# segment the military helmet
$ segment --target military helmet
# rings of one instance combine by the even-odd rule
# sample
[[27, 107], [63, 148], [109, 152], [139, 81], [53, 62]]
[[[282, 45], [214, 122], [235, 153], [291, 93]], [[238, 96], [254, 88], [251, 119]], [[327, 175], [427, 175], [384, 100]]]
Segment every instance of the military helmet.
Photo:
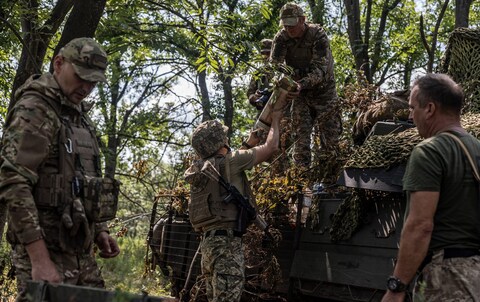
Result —
[[260, 52], [262, 54], [266, 54], [271, 52], [271, 49], [273, 42], [271, 39], [262, 39], [260, 43], [261, 43], [261, 47]]
[[76, 73], [81, 79], [92, 82], [106, 82], [105, 72], [107, 65], [107, 54], [97, 42], [91, 38], [76, 38], [67, 43], [64, 47], [60, 49], [59, 54], [64, 57], [67, 61], [71, 63]]
[[300, 17], [305, 16], [302, 8], [298, 5], [294, 3], [287, 3], [281, 8], [280, 13], [280, 26], [293, 26], [297, 25], [298, 21], [298, 17]]
[[192, 146], [198, 155], [203, 159], [208, 158], [214, 155], [220, 149], [224, 146], [228, 146], [228, 136], [227, 138], [228, 127], [224, 126], [220, 121], [216, 120], [207, 120], [209, 121], [202, 122], [194, 131], [192, 135], [191, 142]]

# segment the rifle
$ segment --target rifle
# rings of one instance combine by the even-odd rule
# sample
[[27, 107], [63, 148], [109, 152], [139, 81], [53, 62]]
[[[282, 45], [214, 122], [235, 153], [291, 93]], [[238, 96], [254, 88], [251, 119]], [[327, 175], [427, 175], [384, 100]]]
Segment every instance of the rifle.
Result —
[[245, 233], [249, 222], [252, 221], [262, 230], [265, 232], [268, 226], [265, 220], [259, 215], [257, 215], [256, 210], [250, 203], [248, 199], [239, 192], [237, 188], [226, 181], [215, 168], [210, 161], [206, 160], [202, 169], [202, 173], [214, 181], [218, 181], [221, 186], [229, 193], [223, 200], [226, 204], [232, 202], [236, 205], [238, 211], [236, 221], [236, 225], [235, 230], [243, 234]]

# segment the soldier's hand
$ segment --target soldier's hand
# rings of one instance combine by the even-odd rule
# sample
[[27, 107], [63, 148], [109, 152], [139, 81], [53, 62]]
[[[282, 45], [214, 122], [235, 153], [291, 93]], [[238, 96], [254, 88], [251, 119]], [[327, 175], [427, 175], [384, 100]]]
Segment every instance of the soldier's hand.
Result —
[[296, 84], [297, 86], [295, 91], [289, 91], [286, 98], [290, 101], [294, 100], [299, 97], [300, 93], [302, 89], [302, 85], [301, 84], [297, 82]]
[[32, 280], [37, 281], [45, 281], [47, 282], [56, 284], [61, 282], [62, 280], [59, 273], [56, 268], [55, 264], [49, 259], [44, 259], [46, 260], [42, 263], [38, 265], [32, 265]]
[[256, 129], [252, 131], [251, 131], [249, 136], [246, 142], [249, 146], [253, 147], [257, 146], [260, 141], [261, 141], [261, 136], [259, 132], [262, 130], [260, 129]]
[[256, 90], [255, 95], [256, 99], [257, 99], [263, 96], [262, 92], [260, 90]]
[[53, 262], [50, 258], [50, 255], [46, 247], [44, 239], [41, 239], [24, 246], [29, 256], [32, 268], [31, 273], [32, 280], [37, 281], [46, 281], [50, 283], [60, 283], [62, 279]]
[[96, 244], [100, 250], [99, 256], [103, 258], [112, 258], [116, 256], [120, 253], [120, 250], [118, 245], [115, 239], [114, 239], [106, 232], [100, 232], [97, 236], [96, 240]]

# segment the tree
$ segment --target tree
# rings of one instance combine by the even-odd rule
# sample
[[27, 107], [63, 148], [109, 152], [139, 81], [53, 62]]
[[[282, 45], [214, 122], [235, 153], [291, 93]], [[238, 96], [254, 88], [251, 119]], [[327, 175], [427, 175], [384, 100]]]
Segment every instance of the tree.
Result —
[[[235, 77], [247, 69], [252, 50], [252, 45], [262, 38], [260, 34], [266, 23], [271, 23], [270, 16], [271, 16], [269, 3], [261, 4], [235, 0], [222, 2], [188, 1], [180, 2], [168, 0], [162, 1], [147, 1], [152, 8], [152, 19], [156, 25], [159, 36], [164, 37], [171, 43], [176, 46], [176, 54], [181, 56], [188, 65], [188, 71], [195, 75], [200, 98], [202, 120], [220, 117], [230, 129], [229, 137], [233, 131], [234, 105], [233, 93]], [[220, 85], [222, 93], [220, 103], [218, 99], [212, 100], [212, 94], [207, 86], [208, 77]], [[170, 30], [175, 26], [175, 31]]]
[[455, 3], [455, 28], [462, 27], [468, 27], [469, 23], [469, 14], [471, 5], [473, 1], [474, 0], [456, 0]]
[[344, 7], [346, 12], [347, 30], [351, 52], [354, 58], [355, 68], [363, 74], [369, 83], [376, 85], [381, 85], [387, 82], [401, 84], [400, 88], [410, 84], [394, 80], [393, 78], [408, 79], [412, 69], [419, 67], [422, 63], [423, 55], [418, 47], [419, 43], [418, 35], [412, 35], [416, 23], [417, 15], [414, 1], [385, 0], [378, 3], [368, 0], [364, 1], [354, 0], [344, 0]]

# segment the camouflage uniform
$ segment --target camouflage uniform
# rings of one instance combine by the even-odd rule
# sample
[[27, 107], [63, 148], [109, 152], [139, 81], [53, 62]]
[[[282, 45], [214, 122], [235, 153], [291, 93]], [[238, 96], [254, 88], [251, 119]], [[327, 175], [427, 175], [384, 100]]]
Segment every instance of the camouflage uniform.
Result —
[[[217, 182], [205, 176], [201, 171], [205, 161], [210, 161], [224, 179], [238, 189], [242, 195], [250, 196], [251, 203], [255, 205], [244, 170], [252, 169], [255, 158], [255, 149], [241, 150], [230, 153], [226, 156], [215, 154], [222, 146], [228, 146], [226, 133], [228, 129], [217, 121], [208, 121], [199, 125], [192, 135], [192, 145], [197, 153], [202, 159], [195, 161], [185, 173], [186, 180], [191, 186], [191, 198], [189, 208], [190, 219], [194, 228], [203, 233], [201, 245], [200, 244], [202, 257], [201, 262], [202, 272], [206, 279], [206, 290], [208, 301], [213, 302], [231, 302], [240, 301], [245, 281], [245, 275], [244, 252], [241, 238], [242, 234], [235, 230], [238, 209], [231, 203], [227, 204], [222, 200], [229, 194]], [[196, 210], [201, 201], [208, 202], [207, 206], [213, 214], [211, 221], [200, 224], [196, 222], [199, 215]]]
[[[478, 280], [480, 280], [480, 256], [475, 256], [464, 258], [455, 258], [443, 259], [443, 250], [433, 256], [432, 261], [423, 270], [420, 278], [424, 280], [423, 286], [421, 286], [422, 282], [416, 282], [414, 301], [444, 301], [448, 302], [461, 301], [480, 301], [480, 288]], [[468, 292], [468, 299], [466, 294]]]
[[[104, 282], [94, 258], [93, 247], [94, 238], [102, 231], [108, 231], [106, 222], [96, 223], [87, 217], [83, 207], [69, 207], [70, 212], [66, 212], [67, 204], [73, 197], [72, 180], [62, 173], [63, 166], [69, 164], [60, 161], [61, 148], [70, 147], [72, 152], [82, 160], [82, 171], [77, 171], [84, 176], [99, 177], [101, 172], [98, 160], [98, 147], [93, 129], [85, 115], [88, 108], [84, 102], [76, 105], [66, 98], [52, 74], [32, 76], [15, 94], [15, 102], [8, 115], [2, 141], [0, 173], [0, 199], [8, 206], [9, 216], [7, 238], [12, 246], [12, 262], [15, 267], [19, 294], [18, 301], [24, 301], [26, 281], [31, 279], [32, 268], [29, 257], [24, 246], [40, 239], [44, 240], [51, 259], [55, 264], [64, 283], [97, 287], [104, 287]], [[61, 131], [63, 123], [67, 123], [74, 129], [84, 129], [83, 141], [61, 143]], [[93, 55], [106, 56], [105, 52], [82, 40], [80, 44], [93, 51]], [[105, 80], [104, 74], [93, 74], [90, 70], [86, 76], [92, 81]], [[62, 48], [64, 59], [70, 58], [69, 53], [74, 40]], [[61, 215], [66, 215], [72, 219], [74, 228], [67, 228]], [[71, 61], [78, 76], [84, 73], [83, 66], [76, 66]]]
[[[286, 30], [282, 28], [274, 38], [271, 56], [271, 61], [275, 64], [284, 63], [293, 69], [294, 78], [302, 87], [299, 97], [292, 102], [292, 128], [296, 130], [293, 134], [294, 148], [294, 159], [295, 163], [305, 167], [309, 166], [311, 162], [311, 152], [310, 148], [312, 131], [315, 127], [315, 144], [318, 140], [322, 148], [327, 151], [337, 148], [339, 137], [342, 131], [340, 112], [338, 108], [338, 99], [335, 84], [333, 59], [328, 39], [321, 25], [305, 23], [305, 31], [303, 36], [299, 38], [290, 38]], [[304, 16], [303, 12], [297, 4], [288, 3], [282, 8], [281, 17]]]

